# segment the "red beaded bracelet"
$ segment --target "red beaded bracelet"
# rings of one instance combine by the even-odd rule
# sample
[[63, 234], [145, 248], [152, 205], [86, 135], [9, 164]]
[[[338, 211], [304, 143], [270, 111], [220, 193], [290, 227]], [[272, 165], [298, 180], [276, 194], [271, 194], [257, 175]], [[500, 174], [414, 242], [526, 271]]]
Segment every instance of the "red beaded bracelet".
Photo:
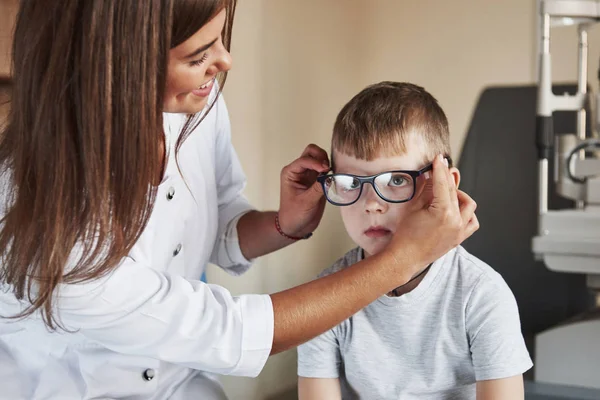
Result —
[[303, 237], [296, 237], [288, 235], [282, 231], [279, 220], [279, 213], [276, 213], [275, 218], [275, 226], [280, 235], [288, 239], [297, 241], [299, 240], [303, 240], [308, 239], [314, 234], [312, 233], [307, 234]]

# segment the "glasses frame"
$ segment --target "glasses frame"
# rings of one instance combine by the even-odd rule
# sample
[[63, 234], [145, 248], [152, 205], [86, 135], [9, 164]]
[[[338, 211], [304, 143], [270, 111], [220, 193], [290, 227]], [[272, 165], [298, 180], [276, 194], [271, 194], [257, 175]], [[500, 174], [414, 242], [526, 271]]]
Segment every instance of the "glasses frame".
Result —
[[[419, 170], [400, 170], [386, 171], [378, 174], [367, 176], [361, 176], [350, 174], [329, 174], [318, 176], [317, 180], [321, 185], [323, 191], [328, 202], [336, 206], [349, 206], [354, 204], [359, 200], [362, 195], [364, 185], [367, 183], [371, 184], [371, 185], [379, 197], [386, 202], [396, 204], [408, 202], [414, 198], [416, 191], [416, 184], [417, 178], [427, 172], [431, 171], [433, 168], [433, 163], [432, 163]], [[375, 184], [375, 180], [378, 176], [390, 173], [401, 173], [409, 175], [413, 178], [413, 189], [412, 194], [408, 199], [402, 200], [389, 200], [382, 195]], [[327, 194], [326, 186], [326, 180], [337, 175], [349, 176], [359, 180], [360, 184], [360, 190], [356, 199], [350, 203], [339, 203], [331, 200]], [[448, 162], [449, 167], [452, 166], [452, 162], [449, 156], [444, 157]]]

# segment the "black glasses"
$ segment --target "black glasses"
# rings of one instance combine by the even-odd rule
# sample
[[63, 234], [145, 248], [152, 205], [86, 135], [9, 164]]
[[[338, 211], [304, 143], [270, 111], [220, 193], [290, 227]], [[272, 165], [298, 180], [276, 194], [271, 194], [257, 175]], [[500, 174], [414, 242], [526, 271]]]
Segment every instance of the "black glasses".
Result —
[[[385, 172], [370, 176], [359, 176], [348, 174], [337, 174], [323, 175], [318, 177], [316, 181], [320, 182], [327, 199], [331, 204], [338, 206], [348, 206], [353, 204], [360, 198], [365, 183], [371, 184], [379, 197], [385, 201], [391, 203], [401, 203], [409, 201], [414, 197], [416, 189], [416, 181], [418, 177], [433, 169], [433, 164], [429, 164], [421, 170], [415, 171], [401, 170]], [[449, 157], [446, 158], [451, 166], [451, 161]]]

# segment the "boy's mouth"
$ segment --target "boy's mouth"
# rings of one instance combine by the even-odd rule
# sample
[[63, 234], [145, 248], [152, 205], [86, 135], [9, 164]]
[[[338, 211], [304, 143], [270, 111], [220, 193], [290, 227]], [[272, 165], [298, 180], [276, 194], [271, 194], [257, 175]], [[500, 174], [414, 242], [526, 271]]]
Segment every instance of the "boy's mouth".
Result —
[[368, 237], [373, 238], [379, 238], [387, 236], [392, 234], [391, 230], [388, 229], [382, 226], [373, 226], [369, 228], [363, 233]]

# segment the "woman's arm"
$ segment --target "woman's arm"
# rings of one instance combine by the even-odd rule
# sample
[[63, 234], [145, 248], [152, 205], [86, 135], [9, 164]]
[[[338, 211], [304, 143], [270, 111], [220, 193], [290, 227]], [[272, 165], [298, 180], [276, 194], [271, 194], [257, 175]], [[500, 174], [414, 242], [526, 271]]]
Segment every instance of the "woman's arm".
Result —
[[342, 398], [340, 384], [338, 378], [309, 378], [299, 377], [298, 386], [298, 392], [299, 400], [341, 400]]
[[273, 252], [282, 248], [295, 242], [295, 241], [282, 236], [277, 230], [275, 226], [275, 220], [276, 212], [268, 212], [250, 211], [242, 216], [239, 221], [237, 227], [240, 248], [245, 258], [251, 260]]

